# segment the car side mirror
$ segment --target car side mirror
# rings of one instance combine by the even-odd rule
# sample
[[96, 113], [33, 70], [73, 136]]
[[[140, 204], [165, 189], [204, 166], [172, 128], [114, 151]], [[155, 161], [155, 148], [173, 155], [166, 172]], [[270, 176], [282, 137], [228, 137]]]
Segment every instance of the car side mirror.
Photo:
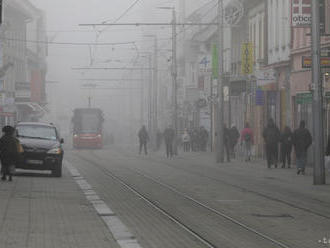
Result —
[[60, 140], [61, 145], [62, 144], [64, 144], [64, 139], [62, 137]]

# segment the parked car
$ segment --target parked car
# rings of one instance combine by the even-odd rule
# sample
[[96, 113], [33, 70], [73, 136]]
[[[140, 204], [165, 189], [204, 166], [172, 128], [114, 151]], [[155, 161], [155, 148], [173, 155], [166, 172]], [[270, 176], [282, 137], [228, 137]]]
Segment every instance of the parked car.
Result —
[[17, 124], [16, 129], [16, 134], [24, 150], [23, 155], [22, 162], [17, 164], [17, 168], [21, 169], [32, 170], [48, 170], [52, 171], [52, 175], [58, 177], [62, 177], [62, 163], [64, 152], [62, 145], [64, 142], [64, 140], [60, 138], [59, 134], [55, 126], [51, 124], [42, 123], [34, 122], [22, 122]]

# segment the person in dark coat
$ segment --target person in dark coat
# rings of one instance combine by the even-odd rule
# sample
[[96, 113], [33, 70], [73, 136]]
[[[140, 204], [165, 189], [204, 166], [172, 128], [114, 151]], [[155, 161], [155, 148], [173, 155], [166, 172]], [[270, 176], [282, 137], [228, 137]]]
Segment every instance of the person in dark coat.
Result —
[[280, 139], [281, 145], [281, 154], [282, 168], [285, 168], [286, 166], [286, 161], [288, 164], [288, 168], [292, 167], [291, 166], [291, 161], [292, 143], [292, 132], [290, 128], [291, 127], [286, 126], [285, 127], [281, 135], [281, 141]]
[[196, 152], [199, 151], [200, 147], [199, 133], [197, 129], [194, 129], [191, 133], [190, 135], [191, 139], [191, 147], [192, 151]]
[[141, 154], [143, 147], [144, 149], [145, 155], [147, 155], [148, 154], [147, 149], [147, 143], [149, 140], [149, 136], [145, 126], [143, 125], [141, 129], [140, 129], [138, 134], [139, 140], [139, 145], [140, 143], [139, 150], [139, 154]]
[[225, 153], [227, 158], [227, 162], [230, 162], [230, 153], [231, 149], [230, 148], [231, 146], [230, 131], [227, 127], [225, 123], [224, 125], [223, 138], [223, 142], [225, 150]]
[[295, 149], [297, 165], [297, 174], [298, 174], [302, 173], [304, 176], [305, 172], [305, 168], [307, 161], [307, 152], [309, 147], [312, 143], [312, 138], [311, 134], [307, 128], [305, 126], [305, 121], [302, 120], [300, 123], [300, 127], [294, 131], [292, 138], [293, 144]]
[[173, 126], [170, 126], [164, 130], [164, 134], [163, 134], [166, 147], [166, 154], [167, 158], [172, 158], [174, 154], [173, 148], [173, 144], [175, 137], [175, 130], [171, 127]]
[[5, 126], [2, 130], [4, 134], [0, 139], [0, 148], [1, 170], [2, 175], [1, 180], [6, 180], [8, 175], [9, 182], [10, 181], [12, 181], [12, 168], [14, 168], [15, 164], [16, 164], [19, 157], [18, 146], [19, 141], [14, 137], [15, 130], [16, 129], [10, 126]]
[[207, 149], [207, 144], [209, 135], [207, 130], [203, 127], [200, 127], [199, 136], [200, 146], [200, 150], [205, 152]]
[[264, 130], [263, 132], [263, 136], [265, 143], [266, 147], [267, 167], [270, 168], [273, 163], [277, 169], [278, 157], [278, 144], [280, 140], [280, 132], [273, 119], [269, 119], [267, 126]]
[[329, 133], [328, 137], [326, 151], [326, 156], [330, 156], [330, 135]]
[[233, 124], [229, 131], [229, 135], [230, 141], [229, 139], [230, 145], [230, 152], [232, 157], [235, 158], [235, 147], [237, 144], [240, 137], [240, 134], [236, 126]]

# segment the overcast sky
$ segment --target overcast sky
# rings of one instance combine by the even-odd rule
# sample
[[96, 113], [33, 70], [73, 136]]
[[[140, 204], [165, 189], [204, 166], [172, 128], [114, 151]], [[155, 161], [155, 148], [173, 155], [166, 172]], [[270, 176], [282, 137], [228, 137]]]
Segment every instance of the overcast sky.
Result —
[[[47, 33], [50, 40], [56, 42], [95, 42], [96, 34], [92, 27], [80, 27], [79, 24], [86, 23], [100, 23], [104, 21], [112, 22], [124, 13], [136, 0], [29, 0], [39, 8], [45, 11], [47, 19]], [[96, 77], [121, 78], [125, 76], [124, 72], [115, 72], [111, 71], [94, 73], [90, 72], [76, 71], [72, 71], [72, 67], [90, 66], [90, 50], [88, 46], [49, 45], [48, 66], [48, 73], [47, 78], [51, 81], [59, 81], [58, 85], [47, 85], [49, 101], [54, 103], [49, 106], [60, 110], [64, 109], [70, 112], [72, 108], [80, 107], [87, 102], [89, 91], [81, 89], [84, 82], [79, 79], [84, 78]], [[141, 48], [144, 41], [152, 52], [153, 43], [151, 38], [146, 42], [142, 35], [142, 27], [128, 26], [124, 27], [110, 27], [102, 34], [98, 42], [126, 42], [135, 41], [135, 45], [131, 44], [127, 45], [98, 47], [95, 56], [95, 66], [113, 67], [130, 66], [137, 54], [136, 47]], [[140, 0], [119, 22], [171, 22], [171, 11], [157, 9], [157, 7], [170, 7], [175, 5], [178, 11], [178, 0]], [[109, 104], [104, 101], [110, 99], [106, 95], [117, 94], [119, 92], [103, 92], [95, 91], [95, 106]], [[210, 0], [186, 0], [187, 14], [206, 3], [210, 2]], [[170, 48], [171, 29], [168, 26], [161, 31], [160, 39], [169, 39], [161, 42], [162, 46]], [[151, 29], [158, 30], [158, 34], [160, 27], [152, 27]], [[114, 109], [120, 112], [119, 108]]]

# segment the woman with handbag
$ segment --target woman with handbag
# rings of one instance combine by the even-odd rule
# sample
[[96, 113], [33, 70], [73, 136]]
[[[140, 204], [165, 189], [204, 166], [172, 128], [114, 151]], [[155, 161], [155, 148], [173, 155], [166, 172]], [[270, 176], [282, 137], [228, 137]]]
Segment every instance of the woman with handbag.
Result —
[[5, 126], [2, 130], [4, 134], [0, 139], [0, 153], [1, 167], [1, 171], [2, 177], [0, 178], [4, 181], [7, 180], [7, 175], [10, 182], [11, 180], [12, 182], [12, 173], [15, 167], [16, 161], [17, 163], [19, 156], [18, 145], [18, 141], [14, 136], [15, 130], [16, 129], [11, 126]]

